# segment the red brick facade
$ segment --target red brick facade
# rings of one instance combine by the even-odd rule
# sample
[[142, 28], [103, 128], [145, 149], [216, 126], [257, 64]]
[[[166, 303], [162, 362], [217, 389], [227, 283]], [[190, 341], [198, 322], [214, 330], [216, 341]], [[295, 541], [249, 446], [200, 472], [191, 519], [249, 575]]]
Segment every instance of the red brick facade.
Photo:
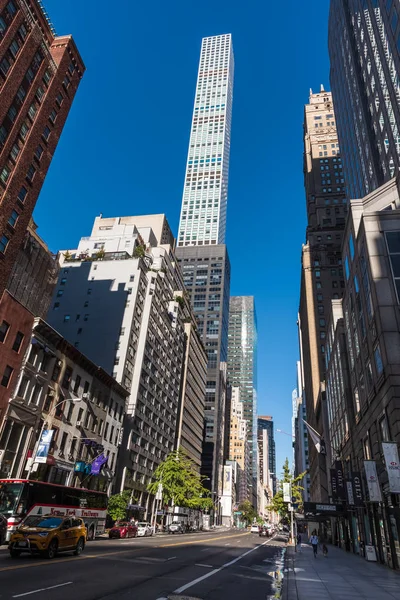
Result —
[[[16, 258], [59, 139], [85, 68], [74, 42], [70, 36], [54, 37], [37, 0], [0, 0], [0, 294], [4, 291], [13, 265]], [[26, 177], [31, 167], [35, 169], [31, 180]], [[22, 187], [27, 191], [26, 196], [18, 198]]]
[[[23, 359], [31, 339], [32, 330], [34, 321], [34, 315], [27, 310], [24, 306], [17, 301], [7, 291], [4, 292], [0, 301], [0, 340], [2, 339], [4, 330], [2, 327], [4, 322], [9, 325], [4, 340], [0, 342], [0, 425], [7, 409], [8, 402], [15, 388]], [[8, 366], [13, 370], [7, 386], [3, 385], [3, 377]], [[17, 351], [13, 349], [19, 331], [24, 336]]]

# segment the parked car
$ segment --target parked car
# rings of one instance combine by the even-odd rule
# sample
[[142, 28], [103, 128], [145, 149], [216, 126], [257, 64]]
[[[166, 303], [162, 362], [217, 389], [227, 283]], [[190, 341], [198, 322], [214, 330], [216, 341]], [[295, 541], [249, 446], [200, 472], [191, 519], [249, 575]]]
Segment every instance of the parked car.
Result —
[[183, 534], [185, 531], [183, 524], [177, 521], [176, 521], [172, 523], [171, 523], [168, 528], [169, 533], [176, 534], [174, 533], [179, 533]]
[[80, 555], [84, 549], [87, 536], [87, 531], [82, 519], [73, 517], [60, 517], [52, 515], [46, 515], [44, 516], [30, 516], [26, 518], [21, 526], [11, 535], [9, 545], [9, 553], [12, 558], [19, 557], [22, 552], [34, 553], [38, 553], [50, 559], [54, 558], [59, 552], [73, 551], [75, 555]]
[[137, 537], [138, 533], [138, 527], [135, 525], [126, 521], [117, 521], [113, 527], [109, 531], [109, 538], [112, 539], [118, 538], [121, 539], [126, 538]]
[[152, 536], [153, 534], [153, 529], [150, 524], [151, 523], [145, 522], [139, 522], [137, 525], [137, 534], [139, 537]]
[[4, 544], [6, 544], [7, 530], [7, 520], [4, 516], [0, 514], [0, 546]]
[[259, 526], [257, 524], [254, 524], [251, 526], [250, 533], [259, 533]]

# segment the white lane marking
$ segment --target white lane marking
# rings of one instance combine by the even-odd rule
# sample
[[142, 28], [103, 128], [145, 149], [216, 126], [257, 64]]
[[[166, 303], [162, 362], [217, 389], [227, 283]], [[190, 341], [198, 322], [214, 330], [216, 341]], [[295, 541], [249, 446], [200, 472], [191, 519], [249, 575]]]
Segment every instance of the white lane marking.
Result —
[[225, 543], [225, 546], [229, 546], [230, 544], [229, 543]]
[[166, 560], [169, 561], [177, 558], [175, 557], [177, 556], [172, 556], [174, 557], [170, 557]]
[[182, 586], [174, 591], [174, 593], [179, 594], [200, 582], [214, 575], [224, 569], [234, 564], [249, 554], [263, 546], [267, 544], [269, 541], [264, 542], [264, 543], [249, 550], [238, 557], [216, 569]]
[[197, 563], [194, 565], [198, 567], [213, 568], [213, 565], [204, 564], [198, 563]]
[[71, 581], [69, 582], [68, 582], [44, 588], [39, 589], [24, 593], [12, 596], [13, 598], [17, 598], [30, 595], [41, 592], [61, 587], [72, 584], [73, 582]]
[[210, 550], [212, 548], [204, 548], [206, 549], [202, 549], [201, 552], [206, 552]]

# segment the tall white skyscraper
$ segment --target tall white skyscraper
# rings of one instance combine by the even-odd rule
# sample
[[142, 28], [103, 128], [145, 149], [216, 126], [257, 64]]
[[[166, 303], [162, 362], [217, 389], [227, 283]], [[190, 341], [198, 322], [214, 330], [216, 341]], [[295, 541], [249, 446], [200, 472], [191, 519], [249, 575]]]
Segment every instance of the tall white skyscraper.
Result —
[[231, 34], [203, 38], [200, 59], [187, 162], [178, 238], [178, 246], [192, 246], [225, 243], [231, 123], [234, 70], [234, 60], [232, 47]]

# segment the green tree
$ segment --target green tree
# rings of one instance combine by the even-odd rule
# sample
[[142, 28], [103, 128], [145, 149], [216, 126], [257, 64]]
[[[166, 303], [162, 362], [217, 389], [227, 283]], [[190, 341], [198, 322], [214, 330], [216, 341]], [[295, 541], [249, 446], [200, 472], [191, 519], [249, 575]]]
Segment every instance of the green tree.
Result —
[[145, 255], [145, 251], [146, 249], [144, 245], [137, 245], [134, 250], [133, 253], [133, 257], [136, 258], [143, 258]]
[[253, 522], [257, 517], [257, 513], [253, 506], [249, 500], [244, 500], [238, 507], [238, 512], [242, 513], [242, 517], [248, 524]]
[[177, 450], [169, 454], [165, 460], [156, 469], [153, 476], [153, 482], [149, 484], [148, 491], [155, 495], [160, 484], [162, 485], [162, 491], [163, 501], [167, 504], [171, 502], [175, 505], [195, 509], [210, 509], [213, 505], [210, 493], [203, 485], [201, 477], [194, 470], [192, 461], [188, 457], [182, 450]]
[[131, 498], [131, 490], [124, 490], [123, 492], [116, 494], [110, 496], [108, 504], [108, 512], [110, 516], [113, 520], [122, 520], [127, 518], [127, 508]]
[[293, 502], [301, 506], [303, 501], [302, 496], [302, 492], [304, 489], [300, 484], [306, 472], [304, 472], [295, 477], [292, 474], [289, 467], [289, 461], [287, 457], [283, 466], [283, 472], [282, 477], [279, 483], [279, 488], [268, 508], [270, 510], [275, 512], [280, 515], [281, 519], [285, 521], [289, 521], [290, 515], [288, 508], [289, 506], [288, 502], [284, 502], [283, 489], [283, 483], [289, 483], [291, 487], [291, 498], [295, 498]]

